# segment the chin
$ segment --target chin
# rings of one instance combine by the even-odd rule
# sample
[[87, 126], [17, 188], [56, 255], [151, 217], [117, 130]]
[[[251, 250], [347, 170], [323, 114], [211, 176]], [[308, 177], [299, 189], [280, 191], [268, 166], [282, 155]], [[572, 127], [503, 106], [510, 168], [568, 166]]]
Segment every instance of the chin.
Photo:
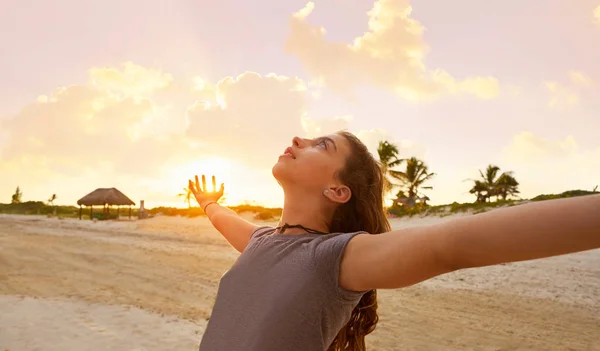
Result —
[[291, 167], [287, 162], [280, 160], [272, 168], [272, 174], [275, 179], [280, 185], [296, 183], [298, 175], [298, 170]]
[[288, 173], [287, 167], [280, 162], [277, 162], [272, 168], [272, 174], [273, 176], [277, 181], [279, 183], [286, 178], [286, 174]]

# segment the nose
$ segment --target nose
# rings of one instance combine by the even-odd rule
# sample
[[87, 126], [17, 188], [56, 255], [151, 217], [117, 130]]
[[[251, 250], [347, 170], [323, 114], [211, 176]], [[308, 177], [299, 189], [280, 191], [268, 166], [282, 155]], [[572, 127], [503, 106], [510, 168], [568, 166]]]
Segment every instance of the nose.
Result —
[[292, 143], [293, 146], [298, 148], [302, 148], [304, 145], [304, 139], [296, 136], [296, 137], [293, 138]]

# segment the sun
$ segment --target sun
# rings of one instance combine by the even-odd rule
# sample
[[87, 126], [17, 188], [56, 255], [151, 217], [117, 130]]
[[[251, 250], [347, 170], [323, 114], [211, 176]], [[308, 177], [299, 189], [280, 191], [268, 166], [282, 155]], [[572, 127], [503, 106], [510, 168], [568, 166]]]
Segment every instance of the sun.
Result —
[[173, 168], [168, 171], [167, 177], [178, 184], [182, 184], [182, 187], [187, 187], [189, 179], [193, 180], [196, 174], [201, 179], [202, 174], [206, 176], [206, 183], [209, 191], [213, 191], [211, 178], [215, 175], [217, 191], [221, 183], [225, 183], [225, 194], [223, 202], [227, 202], [227, 190], [233, 188], [237, 187], [235, 173], [236, 166], [234, 162], [228, 159], [216, 157], [210, 157], [208, 158], [198, 159]]
[[[220, 203], [226, 206], [233, 206], [250, 203], [262, 206], [279, 207], [283, 199], [283, 193], [277, 183], [273, 181], [273, 177], [271, 173], [271, 168], [252, 167], [243, 162], [229, 158], [217, 157], [205, 157], [188, 161], [182, 160], [162, 169], [161, 181], [156, 185], [164, 187], [163, 192], [167, 194], [179, 194], [185, 191], [188, 185], [188, 180], [193, 180], [195, 175], [206, 176], [208, 190], [212, 192], [212, 184], [211, 177], [215, 175], [217, 191], [222, 182], [225, 187], [224, 195]], [[186, 206], [180, 197], [173, 196], [173, 203], [179, 206]], [[192, 206], [197, 206], [194, 200]]]

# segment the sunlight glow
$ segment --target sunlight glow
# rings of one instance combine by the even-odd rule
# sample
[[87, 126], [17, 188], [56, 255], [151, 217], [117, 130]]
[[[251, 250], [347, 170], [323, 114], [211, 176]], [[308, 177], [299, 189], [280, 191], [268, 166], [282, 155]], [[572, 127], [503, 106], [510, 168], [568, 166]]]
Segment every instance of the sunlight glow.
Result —
[[172, 169], [168, 171], [168, 178], [181, 182], [187, 186], [187, 179], [193, 179], [196, 174], [200, 177], [204, 174], [207, 179], [207, 185], [212, 192], [211, 176], [216, 176], [217, 189], [222, 182], [228, 185], [232, 183], [232, 161], [227, 159], [215, 157], [210, 158], [207, 158], [196, 160]]
[[[193, 180], [194, 176], [198, 175], [201, 181], [202, 174], [206, 175], [207, 186], [212, 192], [212, 174], [216, 177], [216, 187], [219, 188], [221, 183], [225, 183], [225, 189], [224, 196], [221, 203], [225, 205], [235, 205], [248, 202], [252, 200], [259, 200], [259, 203], [278, 204], [280, 200], [277, 192], [269, 193], [264, 193], [265, 185], [261, 182], [265, 177], [265, 171], [258, 172], [257, 170], [251, 169], [231, 159], [216, 157], [208, 157], [199, 159], [173, 167], [164, 171], [163, 182], [169, 184], [171, 194], [181, 193], [182, 188], [187, 187], [189, 179]], [[185, 204], [182, 202], [174, 204], [182, 208]]]

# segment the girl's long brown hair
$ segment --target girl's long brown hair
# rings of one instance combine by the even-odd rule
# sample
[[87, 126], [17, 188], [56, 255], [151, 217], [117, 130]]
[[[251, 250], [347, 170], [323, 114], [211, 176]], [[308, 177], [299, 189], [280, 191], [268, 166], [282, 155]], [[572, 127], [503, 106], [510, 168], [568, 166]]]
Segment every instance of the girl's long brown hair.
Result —
[[[339, 206], [334, 213], [330, 227], [330, 232], [351, 232], [364, 231], [374, 235], [390, 231], [390, 227], [384, 207], [384, 175], [379, 163], [374, 158], [365, 145], [354, 135], [345, 131], [337, 132], [346, 138], [351, 146], [351, 155], [347, 158], [345, 166], [338, 174], [339, 180], [351, 189], [352, 195], [349, 201]], [[364, 294], [358, 304], [354, 309], [348, 322], [340, 331], [328, 349], [328, 351], [366, 351], [365, 336], [374, 330], [378, 321], [377, 306], [377, 294], [375, 289]]]

